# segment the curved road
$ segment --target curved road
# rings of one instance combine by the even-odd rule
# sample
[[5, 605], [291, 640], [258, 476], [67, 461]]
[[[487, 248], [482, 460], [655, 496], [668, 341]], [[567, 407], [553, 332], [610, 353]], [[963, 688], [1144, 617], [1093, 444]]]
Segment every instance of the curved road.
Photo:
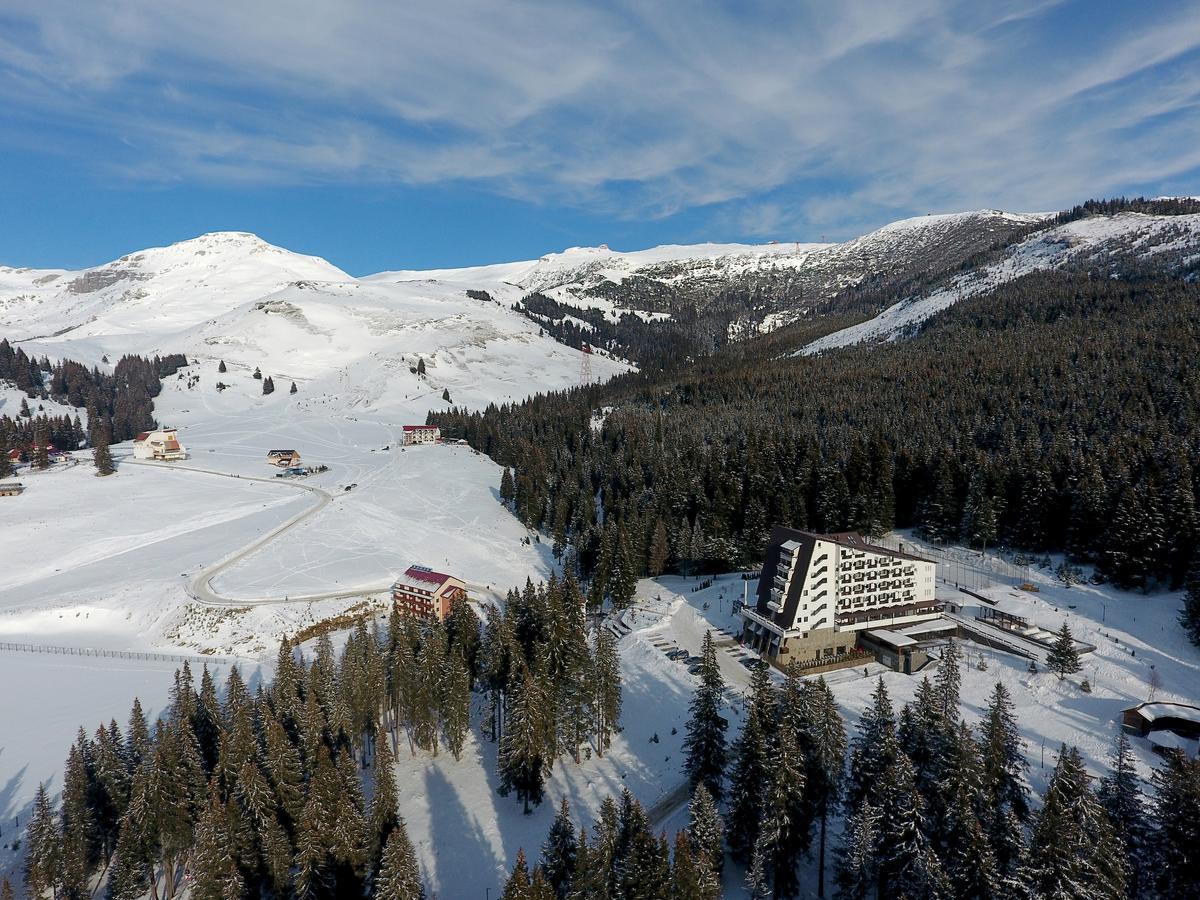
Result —
[[[305, 491], [319, 497], [316, 504], [298, 513], [248, 544], [192, 575], [185, 584], [185, 590], [192, 599], [202, 604], [217, 607], [244, 607], [283, 603], [297, 603], [363, 597], [390, 590], [392, 579], [377, 584], [330, 592], [279, 597], [235, 598], [219, 594], [210, 585], [214, 578], [321, 511], [335, 499], [335, 495], [322, 488], [293, 481], [255, 476], [243, 476], [220, 471], [176, 464], [165, 464], [123, 457], [120, 462], [173, 471], [183, 471], [244, 481], [257, 482]], [[487, 595], [494, 602], [502, 606], [506, 597], [489, 585], [467, 583], [467, 587], [478, 593]]]

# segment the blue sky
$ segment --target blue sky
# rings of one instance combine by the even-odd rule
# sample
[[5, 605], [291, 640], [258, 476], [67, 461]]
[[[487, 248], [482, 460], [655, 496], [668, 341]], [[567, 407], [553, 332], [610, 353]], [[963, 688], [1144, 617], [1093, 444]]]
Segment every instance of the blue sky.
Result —
[[1114, 194], [1200, 194], [1200, 2], [958, 2], [954, 0], [753, 3], [667, 0], [589, 4], [363, 0], [107, 0], [0, 1], [0, 264], [80, 267], [213, 230], [247, 230], [284, 247], [325, 257], [352, 273], [527, 258], [569, 246], [605, 243], [623, 249], [673, 242], [843, 239], [904, 216], [987, 207], [1031, 212]]

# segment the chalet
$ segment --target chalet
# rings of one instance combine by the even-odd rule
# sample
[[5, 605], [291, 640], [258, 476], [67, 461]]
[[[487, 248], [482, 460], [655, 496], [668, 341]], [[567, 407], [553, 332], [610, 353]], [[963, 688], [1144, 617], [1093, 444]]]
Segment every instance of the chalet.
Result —
[[187, 459], [187, 449], [179, 442], [176, 429], [170, 428], [165, 428], [157, 431], [142, 432], [135, 437], [133, 444], [133, 454], [136, 459], [159, 460], [171, 461]]
[[[14, 448], [9, 450], [7, 454], [9, 461], [13, 463], [26, 462], [35, 458], [38, 448], [35, 444], [25, 448]], [[52, 443], [48, 443], [45, 448], [49, 457], [56, 457], [62, 454]]]
[[452, 576], [436, 572], [426, 567], [413, 565], [394, 581], [392, 588], [393, 601], [400, 612], [413, 618], [444, 620], [449, 613], [451, 604], [455, 599], [465, 599], [467, 595], [465, 583]]
[[403, 425], [404, 444], [409, 445], [429, 443], [435, 443], [441, 440], [440, 427], [433, 425]]
[[911, 554], [874, 545], [856, 533], [816, 534], [776, 526], [772, 531], [758, 587], [757, 600], [742, 607], [744, 644], [782, 662], [810, 663], [818, 659], [840, 657], [855, 647], [861, 630], [885, 628], [937, 618], [942, 611], [935, 597], [935, 562]]
[[1155, 752], [1162, 753], [1177, 750], [1192, 758], [1200, 757], [1200, 707], [1181, 703], [1160, 701], [1143, 703], [1122, 712], [1122, 724], [1125, 731], [1145, 737]]
[[8, 483], [0, 483], [0, 497], [7, 496], [16, 496], [21, 494], [24, 490], [24, 485], [19, 482], [10, 482]]
[[266, 458], [267, 464], [282, 468], [288, 468], [301, 466], [301, 455], [298, 451], [291, 449], [269, 450]]

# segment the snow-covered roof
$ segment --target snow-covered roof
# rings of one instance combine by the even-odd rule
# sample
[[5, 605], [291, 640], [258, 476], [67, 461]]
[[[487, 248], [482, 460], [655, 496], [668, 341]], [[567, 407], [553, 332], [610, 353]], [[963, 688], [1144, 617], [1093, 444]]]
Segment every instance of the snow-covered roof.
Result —
[[437, 430], [440, 426], [432, 425], [404, 425], [402, 427], [404, 432], [431, 430]]
[[1152, 722], [1159, 718], [1174, 718], [1200, 724], [1200, 708], [1185, 704], [1169, 702], [1148, 702], [1136, 707], [1135, 711], [1147, 721]]
[[889, 645], [897, 648], [917, 645], [919, 642], [912, 638], [897, 632], [886, 629], [873, 629], [867, 632], [869, 636]]
[[411, 566], [396, 579], [392, 589], [405, 587], [425, 591], [434, 591], [453, 577], [447, 574], [436, 572], [426, 567], [420, 566]]

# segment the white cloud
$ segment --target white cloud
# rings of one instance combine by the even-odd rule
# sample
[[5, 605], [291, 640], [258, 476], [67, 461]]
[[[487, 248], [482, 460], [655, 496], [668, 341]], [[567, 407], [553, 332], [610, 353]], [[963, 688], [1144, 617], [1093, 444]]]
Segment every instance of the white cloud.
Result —
[[757, 234], [771, 228], [840, 228], [892, 214], [989, 205], [1038, 209], [1133, 185], [1174, 179], [1195, 170], [1197, 81], [1188, 67], [1200, 45], [1200, 16], [1195, 3], [1128, 12], [1110, 22], [1094, 5], [1032, 0], [998, 5], [938, 0], [767, 5], [671, 0], [586, 6], [566, 3], [375, 2], [371, 0], [208, 0], [110, 0], [102, 5], [53, 0], [24, 5], [0, 0], [0, 96], [10, 140], [28, 142], [39, 129], [71, 128], [82, 156], [106, 141], [123, 142], [98, 165], [132, 178], [284, 183], [342, 181], [421, 184], [468, 181], [520, 198], [580, 204], [628, 215], [665, 215], [702, 204], [729, 204], [723, 221]]

